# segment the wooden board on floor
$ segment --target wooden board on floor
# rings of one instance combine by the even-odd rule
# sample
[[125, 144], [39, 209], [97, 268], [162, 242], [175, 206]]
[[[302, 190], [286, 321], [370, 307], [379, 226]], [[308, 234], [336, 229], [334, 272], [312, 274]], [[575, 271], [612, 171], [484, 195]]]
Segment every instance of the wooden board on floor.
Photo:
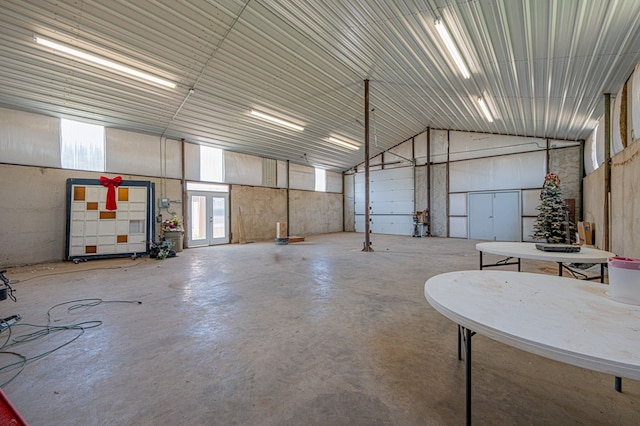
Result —
[[305, 237], [301, 236], [289, 236], [288, 238], [288, 242], [291, 243], [299, 242], [303, 242], [305, 241]]

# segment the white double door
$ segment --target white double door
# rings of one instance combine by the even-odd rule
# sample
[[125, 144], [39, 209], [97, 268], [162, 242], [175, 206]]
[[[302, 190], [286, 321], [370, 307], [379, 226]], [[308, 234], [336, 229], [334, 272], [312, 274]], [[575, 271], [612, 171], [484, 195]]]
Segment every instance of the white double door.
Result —
[[469, 239], [501, 241], [513, 241], [517, 242], [522, 241], [520, 199], [520, 195], [519, 191], [501, 191], [497, 192], [487, 192], [469, 193]]
[[224, 244], [229, 243], [229, 194], [225, 193], [197, 191], [188, 191], [189, 205], [188, 247], [208, 245]]

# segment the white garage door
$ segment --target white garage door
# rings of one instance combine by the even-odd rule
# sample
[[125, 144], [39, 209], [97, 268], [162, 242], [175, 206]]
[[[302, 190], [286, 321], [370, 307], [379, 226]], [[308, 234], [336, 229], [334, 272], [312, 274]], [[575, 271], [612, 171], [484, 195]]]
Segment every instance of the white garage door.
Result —
[[[370, 228], [373, 233], [405, 235], [411, 235], [413, 230], [414, 198], [414, 172], [412, 167], [406, 167], [383, 170], [370, 171], [370, 207], [371, 223]], [[356, 232], [365, 232], [365, 188], [364, 173], [360, 173], [355, 176], [355, 226]]]

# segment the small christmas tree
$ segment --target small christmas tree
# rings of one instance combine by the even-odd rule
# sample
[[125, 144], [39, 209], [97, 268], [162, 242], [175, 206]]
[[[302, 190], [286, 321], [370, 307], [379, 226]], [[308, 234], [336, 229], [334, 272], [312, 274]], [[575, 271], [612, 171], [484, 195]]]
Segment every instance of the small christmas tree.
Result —
[[569, 221], [567, 208], [560, 189], [560, 180], [556, 173], [551, 173], [546, 175], [540, 197], [542, 203], [535, 209], [540, 211], [534, 226], [534, 232], [531, 237], [536, 240], [546, 239], [547, 243], [571, 243], [575, 242], [575, 225]]

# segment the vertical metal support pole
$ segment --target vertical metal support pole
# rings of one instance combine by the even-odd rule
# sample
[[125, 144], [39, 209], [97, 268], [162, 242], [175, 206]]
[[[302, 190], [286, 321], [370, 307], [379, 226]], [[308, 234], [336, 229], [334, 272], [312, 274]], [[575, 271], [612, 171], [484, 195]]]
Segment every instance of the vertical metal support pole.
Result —
[[[186, 174], [186, 142], [183, 137], [181, 140], [181, 152], [182, 170], [181, 174], [182, 192], [182, 206], [183, 226], [186, 233], [190, 232], [190, 223], [188, 215], [188, 207], [189, 201], [187, 189]], [[182, 249], [186, 248], [188, 244], [188, 238], [183, 238], [183, 245]]]
[[482, 270], [483, 270], [483, 253], [480, 249], [479, 254], [479, 269]]
[[562, 262], [558, 262], [559, 267], [558, 272], [558, 276], [562, 277], [563, 275], [563, 269], [562, 264], [563, 266]]
[[518, 258], [518, 272], [521, 272], [521, 258]]
[[604, 271], [605, 263], [601, 263], [600, 266], [600, 283], [604, 283]]
[[364, 246], [362, 251], [368, 252], [372, 251], [370, 237], [370, 169], [369, 158], [370, 154], [369, 115], [369, 79], [364, 79], [364, 90], [365, 134], [364, 139], [365, 151], [364, 156], [365, 154], [365, 237]]
[[603, 236], [603, 251], [609, 251], [609, 224], [610, 220], [609, 215], [609, 211], [610, 177], [610, 154], [611, 132], [611, 95], [607, 93], [604, 96], [605, 123], [604, 138], [604, 168], [604, 197]]
[[466, 417], [466, 425], [469, 426], [471, 425], [471, 391], [472, 393], [471, 384], [471, 347], [472, 331], [465, 327], [465, 386], [466, 390], [465, 395], [466, 409], [465, 407]]
[[546, 139], [546, 173], [549, 174], [550, 172], [550, 143], [549, 139]]
[[583, 178], [581, 178], [585, 176], [584, 159], [584, 155], [585, 143], [584, 140], [580, 145], [580, 150], [579, 173], [580, 178], [579, 181], [579, 188], [578, 193], [579, 201], [576, 205], [576, 209], [579, 209], [580, 213], [579, 216], [576, 212], [576, 222], [583, 220], [584, 214], [584, 207], [583, 186], [584, 188], [583, 182]]
[[291, 229], [290, 225], [290, 162], [288, 159], [286, 163], [287, 169], [286, 190], [286, 212], [287, 230]]
[[462, 329], [460, 325], [457, 326], [458, 330], [457, 336], [458, 338], [457, 342], [458, 354], [458, 360], [462, 360], [461, 346], [462, 342]]
[[431, 158], [430, 149], [431, 145], [430, 134], [431, 136], [430, 128], [427, 128], [427, 154], [426, 169], [427, 199], [427, 213], [428, 211], [427, 222], [428, 236], [432, 236], [432, 227], [431, 223], [432, 219], [431, 194]]
[[618, 392], [622, 392], [622, 381], [621, 377], [616, 376], [615, 379], [615, 390]]
[[447, 130], [447, 149], [446, 172], [446, 183], [445, 181], [446, 189], [446, 237], [449, 238], [450, 236], [450, 192], [449, 194], [450, 188], [450, 132], [451, 131]]

